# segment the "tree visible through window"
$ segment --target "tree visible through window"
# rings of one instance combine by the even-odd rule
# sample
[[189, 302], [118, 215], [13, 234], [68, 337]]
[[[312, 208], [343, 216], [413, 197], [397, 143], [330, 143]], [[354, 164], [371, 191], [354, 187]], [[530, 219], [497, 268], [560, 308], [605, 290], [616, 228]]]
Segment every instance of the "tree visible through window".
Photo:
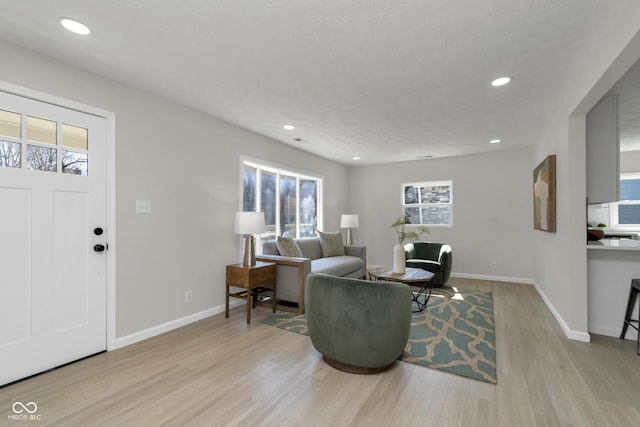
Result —
[[315, 236], [321, 214], [321, 203], [320, 198], [321, 178], [305, 175], [247, 161], [243, 161], [243, 211], [264, 211], [267, 231], [260, 239], [265, 240], [271, 240], [280, 235], [288, 235], [294, 237], [308, 237]]

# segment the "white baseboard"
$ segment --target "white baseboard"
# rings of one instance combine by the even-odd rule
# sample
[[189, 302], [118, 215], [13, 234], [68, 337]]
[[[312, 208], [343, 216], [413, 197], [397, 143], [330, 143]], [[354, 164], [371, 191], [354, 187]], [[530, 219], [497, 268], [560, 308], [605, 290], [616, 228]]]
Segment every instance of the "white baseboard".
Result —
[[[595, 334], [619, 338], [621, 331], [622, 326], [617, 329], [613, 329], [606, 327], [601, 327], [590, 325], [589, 330], [590, 332]], [[636, 330], [631, 327], [629, 327], [626, 333], [625, 339], [633, 341], [637, 341], [637, 334]]]
[[567, 338], [577, 341], [586, 342], [590, 342], [590, 336], [588, 332], [579, 331], [571, 330], [567, 324], [548, 298], [547, 297], [539, 286], [534, 281], [534, 285], [536, 290], [549, 310], [550, 310], [554, 317], [561, 327]]
[[521, 278], [514, 277], [494, 276], [473, 274], [463, 273], [458, 273], [452, 272], [450, 277], [460, 278], [481, 280], [494, 281], [506, 282], [526, 284], [534, 284], [533, 279]]
[[[116, 339], [116, 345], [114, 350], [120, 348], [133, 344], [192, 323], [225, 311], [225, 305], [218, 306], [196, 313], [159, 325], [122, 337]], [[244, 304], [246, 302], [237, 300], [235, 301], [230, 301], [230, 309], [231, 309]]]
[[[496, 276], [480, 275], [476, 274], [456, 273], [451, 272], [451, 277], [472, 279], [494, 281], [529, 284], [533, 285], [547, 307], [551, 312], [558, 323], [561, 327], [567, 338], [577, 341], [586, 342], [590, 342], [590, 336], [588, 332], [576, 331], [569, 328], [569, 327], [562, 317], [541, 289], [535, 282], [533, 279], [520, 278]], [[598, 333], [596, 330], [594, 333]], [[609, 335], [608, 333], [604, 335]]]

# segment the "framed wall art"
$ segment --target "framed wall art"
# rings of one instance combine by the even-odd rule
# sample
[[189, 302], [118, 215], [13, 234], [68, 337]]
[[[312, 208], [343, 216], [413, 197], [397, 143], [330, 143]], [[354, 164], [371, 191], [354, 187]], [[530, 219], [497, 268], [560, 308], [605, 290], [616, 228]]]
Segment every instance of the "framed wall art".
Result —
[[556, 155], [549, 155], [533, 170], [533, 190], [534, 228], [539, 230], [556, 233]]

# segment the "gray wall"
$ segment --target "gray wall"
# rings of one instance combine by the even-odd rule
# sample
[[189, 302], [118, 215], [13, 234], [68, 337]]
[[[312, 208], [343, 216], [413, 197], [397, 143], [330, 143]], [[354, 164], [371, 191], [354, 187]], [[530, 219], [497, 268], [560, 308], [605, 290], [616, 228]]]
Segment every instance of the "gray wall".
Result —
[[[338, 229], [341, 210], [348, 203], [346, 183], [349, 171], [346, 167], [277, 142], [177, 104], [60, 63], [45, 56], [30, 52], [5, 42], [0, 42], [1, 57], [0, 80], [114, 112], [117, 120], [117, 180], [116, 184], [117, 224], [117, 337], [123, 337], [216, 307], [224, 306], [225, 265], [240, 260], [240, 238], [232, 233], [234, 214], [240, 207], [240, 158], [244, 155], [301, 170], [324, 177], [324, 229]], [[151, 200], [151, 215], [135, 214], [135, 199]], [[193, 290], [193, 304], [184, 304], [185, 290]]]
[[[458, 275], [517, 280], [531, 283], [533, 276], [533, 252], [530, 244], [533, 232], [531, 150], [523, 149], [484, 154], [352, 168], [349, 175], [350, 191], [350, 212], [359, 214], [360, 228], [355, 231], [355, 243], [364, 243], [367, 247], [368, 263], [375, 265], [392, 265], [392, 248], [396, 242], [396, 235], [390, 225], [402, 212], [402, 183], [443, 180], [453, 180], [453, 227], [431, 227], [431, 233], [420, 240], [446, 242], [452, 246], [454, 255], [453, 272]], [[490, 267], [491, 262], [497, 263], [494, 271]]]

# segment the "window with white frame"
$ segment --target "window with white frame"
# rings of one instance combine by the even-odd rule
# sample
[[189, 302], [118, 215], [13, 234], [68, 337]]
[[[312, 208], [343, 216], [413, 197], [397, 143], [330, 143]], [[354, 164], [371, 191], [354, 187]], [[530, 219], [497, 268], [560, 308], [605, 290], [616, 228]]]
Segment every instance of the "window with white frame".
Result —
[[411, 224], [434, 226], [452, 226], [452, 180], [446, 181], [433, 181], [413, 183], [406, 183], [402, 184], [402, 203], [404, 213], [408, 215]]
[[[322, 218], [322, 205], [321, 194], [322, 178], [302, 173], [290, 171], [274, 166], [259, 163], [254, 161], [243, 160], [243, 169], [242, 191], [243, 195], [243, 211], [261, 211], [265, 213], [266, 233], [260, 236], [260, 240], [272, 240], [281, 235], [288, 235], [292, 237], [310, 237], [315, 235]], [[262, 247], [261, 243], [257, 245], [258, 249]]]
[[636, 229], [640, 228], [640, 173], [631, 173], [621, 175], [620, 180], [620, 202], [609, 203], [610, 222], [610, 226], [617, 228], [632, 228]]

